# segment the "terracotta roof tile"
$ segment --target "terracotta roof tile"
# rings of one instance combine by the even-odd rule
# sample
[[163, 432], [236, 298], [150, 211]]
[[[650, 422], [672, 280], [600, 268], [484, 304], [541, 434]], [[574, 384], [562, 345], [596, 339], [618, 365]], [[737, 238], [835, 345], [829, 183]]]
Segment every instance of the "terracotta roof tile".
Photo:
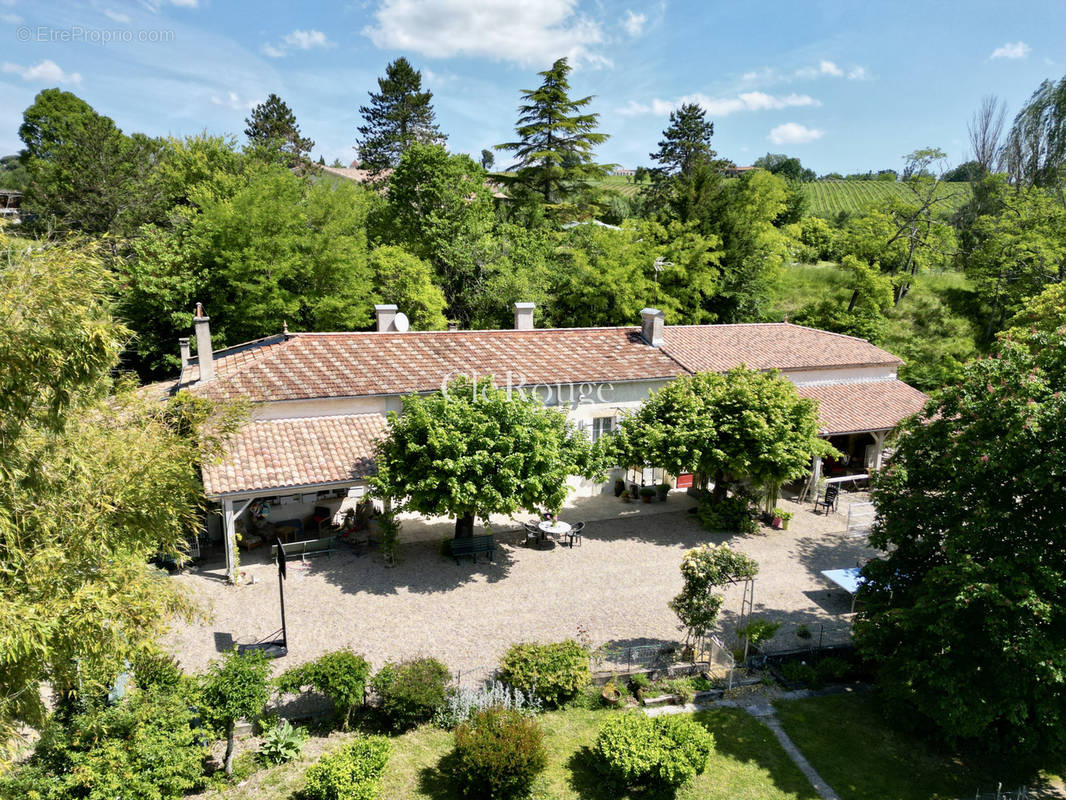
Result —
[[246, 424], [226, 443], [224, 457], [218, 462], [203, 464], [202, 471], [206, 495], [214, 496], [238, 492], [281, 489], [359, 480], [371, 472], [375, 441], [384, 435], [388, 423], [382, 414], [358, 414], [289, 419], [253, 421]]
[[753, 369], [769, 369], [792, 370], [902, 364], [900, 359], [862, 339], [787, 323], [756, 323], [729, 325], [667, 326], [664, 349], [690, 371], [723, 371], [742, 364]]
[[902, 420], [919, 411], [928, 399], [922, 392], [898, 380], [832, 384], [798, 386], [798, 391], [801, 396], [818, 401], [821, 433], [829, 435], [892, 429]]
[[[461, 374], [493, 375], [504, 384], [510, 371], [513, 385], [652, 380], [672, 377], [687, 371], [720, 371], [745, 363], [749, 368], [793, 370], [900, 364], [900, 359], [860, 339], [784, 323], [740, 325], [666, 326], [664, 347], [654, 348], [642, 341], [639, 328], [604, 328], [385, 333], [371, 332], [311, 334], [299, 333], [269, 338], [216, 353], [216, 379], [193, 388], [196, 393], [217, 399], [243, 398], [253, 402], [336, 397], [402, 394], [437, 390], [449, 377]], [[199, 375], [195, 364], [185, 370], [184, 385], [192, 384]]]

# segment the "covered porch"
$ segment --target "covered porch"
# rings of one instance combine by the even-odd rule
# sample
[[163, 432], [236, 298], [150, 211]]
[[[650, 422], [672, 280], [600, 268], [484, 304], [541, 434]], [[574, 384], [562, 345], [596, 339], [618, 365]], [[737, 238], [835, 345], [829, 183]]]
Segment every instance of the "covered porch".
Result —
[[239, 542], [250, 548], [270, 544], [275, 535], [287, 542], [318, 538], [322, 529], [331, 531], [344, 513], [365, 503], [375, 443], [386, 432], [386, 418], [378, 413], [251, 421], [242, 428], [227, 442], [221, 459], [203, 466], [205, 494], [218, 504], [221, 543], [225, 556], [225, 577], [231, 582], [236, 579]]

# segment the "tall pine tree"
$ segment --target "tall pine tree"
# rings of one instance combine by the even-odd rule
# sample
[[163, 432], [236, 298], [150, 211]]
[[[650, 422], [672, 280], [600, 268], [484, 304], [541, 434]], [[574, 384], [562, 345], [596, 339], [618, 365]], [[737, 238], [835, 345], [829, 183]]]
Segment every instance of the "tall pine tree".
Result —
[[539, 73], [544, 79], [539, 88], [521, 92], [525, 101], [519, 108], [520, 115], [516, 127], [518, 141], [497, 145], [497, 149], [513, 151], [517, 162], [514, 175], [505, 179], [517, 189], [535, 193], [546, 206], [556, 205], [564, 202], [588, 186], [591, 181], [604, 175], [607, 167], [594, 162], [594, 148], [610, 137], [597, 131], [598, 115], [580, 112], [593, 98], [570, 99], [568, 77], [571, 69], [565, 57], [555, 62], [549, 70]]
[[658, 144], [660, 149], [648, 156], [659, 164], [653, 171], [670, 175], [677, 174], [690, 175], [701, 161], [712, 161], [717, 155], [710, 145], [714, 130], [713, 122], [706, 121], [705, 112], [698, 104], [682, 104], [677, 110], [670, 112], [668, 128], [663, 131], [663, 138]]
[[386, 76], [378, 79], [379, 93], [369, 92], [370, 104], [359, 109], [366, 123], [358, 128], [357, 146], [362, 167], [376, 172], [396, 166], [403, 155], [413, 143], [444, 145], [446, 138], [438, 129], [432, 104], [432, 91], [422, 91], [420, 71], [414, 70], [406, 58], [400, 57], [386, 67]]
[[247, 126], [244, 132], [252, 148], [273, 155], [288, 166], [293, 166], [306, 160], [307, 156], [314, 145], [314, 141], [302, 136], [294, 114], [288, 105], [275, 94], [271, 93], [265, 102], [258, 105], [254, 108], [250, 117], [245, 120]]

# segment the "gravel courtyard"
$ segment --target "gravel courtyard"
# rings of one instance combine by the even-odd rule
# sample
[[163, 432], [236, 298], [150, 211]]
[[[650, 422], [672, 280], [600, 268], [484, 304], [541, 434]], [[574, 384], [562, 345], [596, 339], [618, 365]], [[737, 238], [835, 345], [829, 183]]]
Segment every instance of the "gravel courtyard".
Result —
[[[377, 667], [387, 661], [425, 655], [436, 656], [455, 671], [482, 675], [491, 670], [510, 643], [526, 640], [548, 641], [584, 636], [594, 644], [638, 645], [678, 640], [677, 620], [666, 604], [680, 589], [679, 561], [684, 550], [702, 543], [723, 541], [751, 555], [761, 565], [755, 588], [755, 615], [787, 622], [779, 636], [794, 636], [796, 624], [840, 626], [850, 609], [850, 599], [839, 589], [831, 590], [819, 571], [852, 566], [874, 553], [861, 540], [844, 538], [848, 504], [868, 499], [862, 494], [842, 495], [839, 514], [814, 514], [810, 506], [782, 500], [781, 505], [795, 512], [789, 531], [763, 530], [752, 536], [713, 535], [703, 531], [689, 509], [694, 503], [683, 495], [672, 495], [667, 504], [620, 504], [613, 498], [595, 498], [563, 510], [562, 519], [589, 519], [582, 547], [524, 548], [522, 534], [498, 530], [495, 563], [461, 561], [460, 566], [440, 555], [437, 540], [401, 545], [399, 565], [386, 569], [376, 549], [360, 557], [342, 544], [332, 556], [289, 562], [286, 589], [289, 655], [278, 663], [279, 669], [345, 646], [361, 653]], [[198, 670], [234, 642], [255, 641], [280, 627], [276, 570], [264, 549], [243, 557], [242, 569], [255, 582], [235, 587], [226, 584], [219, 569], [186, 572], [173, 578], [185, 585], [204, 610], [204, 618], [175, 625], [165, 642], [188, 670]], [[729, 588], [721, 619], [727, 636], [740, 609], [740, 588]]]

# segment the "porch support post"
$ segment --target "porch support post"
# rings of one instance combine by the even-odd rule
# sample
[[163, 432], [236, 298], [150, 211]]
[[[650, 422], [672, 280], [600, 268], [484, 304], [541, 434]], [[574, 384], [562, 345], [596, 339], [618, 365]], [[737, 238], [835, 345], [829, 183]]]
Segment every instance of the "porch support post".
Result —
[[236, 575], [236, 540], [235, 517], [233, 501], [227, 497], [222, 500], [224, 525], [223, 538], [225, 548], [226, 576], [230, 583], [234, 583]]
[[873, 437], [875, 449], [872, 467], [875, 470], [880, 470], [882, 466], [884, 442], [887, 436], [888, 431], [882, 431], [878, 432], [872, 432], [871, 435]]

